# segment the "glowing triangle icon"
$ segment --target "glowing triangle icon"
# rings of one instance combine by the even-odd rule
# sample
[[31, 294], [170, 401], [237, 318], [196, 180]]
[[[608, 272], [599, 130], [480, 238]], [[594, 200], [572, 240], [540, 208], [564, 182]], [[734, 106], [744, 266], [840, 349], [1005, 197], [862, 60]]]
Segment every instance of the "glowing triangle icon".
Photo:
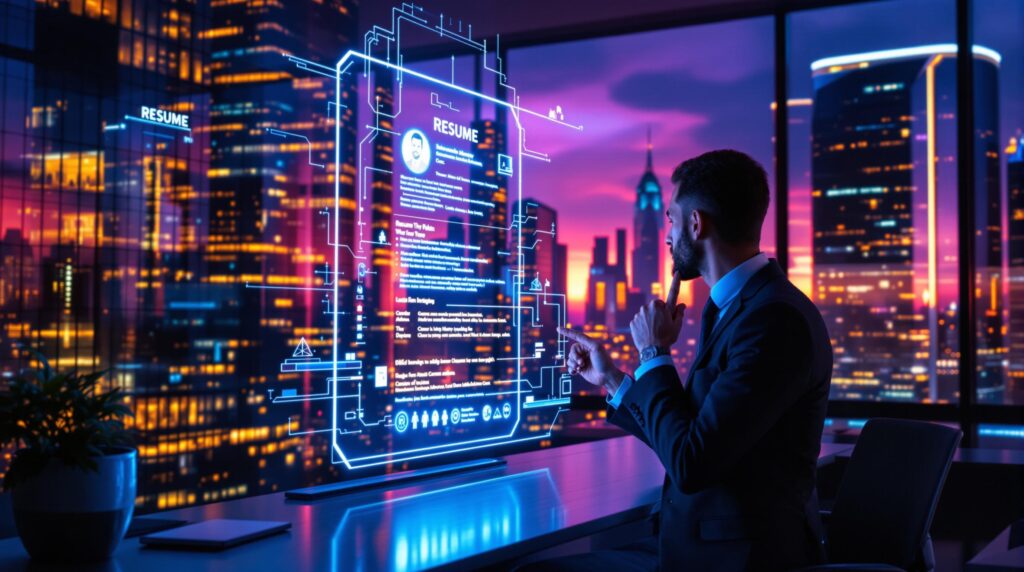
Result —
[[311, 349], [306, 341], [304, 337], [302, 337], [299, 343], [296, 347], [293, 353], [292, 357], [301, 358], [309, 357], [313, 357], [313, 353]]

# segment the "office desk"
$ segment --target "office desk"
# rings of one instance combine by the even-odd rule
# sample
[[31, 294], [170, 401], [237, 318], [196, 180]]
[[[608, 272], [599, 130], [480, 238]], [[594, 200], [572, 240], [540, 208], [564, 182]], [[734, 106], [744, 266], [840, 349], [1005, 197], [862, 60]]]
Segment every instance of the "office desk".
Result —
[[[159, 513], [163, 517], [196, 521], [213, 518], [243, 518], [291, 521], [290, 532], [219, 552], [207, 553], [143, 548], [135, 537], [122, 542], [106, 571], [172, 572], [285, 570], [308, 571], [410, 570], [439, 567], [463, 569], [499, 563], [617, 526], [644, 519], [659, 496], [664, 472], [655, 454], [635, 438], [625, 437], [511, 455], [505, 467], [410, 484], [389, 490], [366, 491], [310, 502], [288, 501], [279, 493]], [[17, 537], [0, 541], [0, 570], [29, 570], [29, 561]], [[819, 464], [826, 463], [852, 445], [823, 443]]]
[[966, 567], [967, 572], [1001, 572], [1024, 571], [1024, 546], [1018, 546], [1014, 548], [1009, 548], [1009, 539], [1012, 525], [1006, 528], [989, 544], [969, 561]]

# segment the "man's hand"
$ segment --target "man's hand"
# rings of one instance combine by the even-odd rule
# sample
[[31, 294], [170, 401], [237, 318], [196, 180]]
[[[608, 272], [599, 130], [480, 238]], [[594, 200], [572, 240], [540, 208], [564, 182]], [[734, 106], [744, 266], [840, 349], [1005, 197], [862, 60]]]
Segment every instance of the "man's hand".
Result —
[[651, 346], [666, 348], [670, 347], [677, 341], [683, 322], [685, 304], [677, 304], [680, 282], [680, 276], [675, 274], [667, 298], [667, 302], [659, 300], [653, 300], [641, 308], [630, 323], [630, 328], [635, 345], [639, 351]]
[[611, 396], [617, 391], [625, 374], [614, 366], [611, 358], [599, 342], [587, 336], [581, 332], [562, 327], [558, 327], [558, 332], [574, 342], [568, 351], [567, 364], [570, 374], [579, 374], [588, 382], [596, 386], [605, 387]]

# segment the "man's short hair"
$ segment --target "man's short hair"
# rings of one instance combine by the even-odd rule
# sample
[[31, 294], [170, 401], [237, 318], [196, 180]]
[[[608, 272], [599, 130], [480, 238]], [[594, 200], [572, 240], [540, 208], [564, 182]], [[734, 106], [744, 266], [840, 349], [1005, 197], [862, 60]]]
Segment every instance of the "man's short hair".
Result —
[[418, 133], [415, 132], [411, 134], [411, 140], [415, 140], [419, 139], [422, 144], [424, 137]]
[[770, 198], [766, 172], [759, 163], [744, 153], [733, 150], [717, 150], [708, 152], [683, 162], [674, 170], [671, 181], [678, 187], [677, 201], [694, 200], [693, 208], [707, 214], [722, 241], [733, 244], [759, 241]]

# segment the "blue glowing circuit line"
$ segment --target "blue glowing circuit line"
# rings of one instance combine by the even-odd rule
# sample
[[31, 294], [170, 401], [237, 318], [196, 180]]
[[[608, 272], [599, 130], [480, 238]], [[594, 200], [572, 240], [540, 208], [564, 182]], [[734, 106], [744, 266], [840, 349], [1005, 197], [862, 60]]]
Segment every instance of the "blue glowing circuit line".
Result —
[[[334, 210], [337, 215], [341, 199], [340, 185], [341, 143], [340, 117], [336, 122], [334, 148], [335, 152], [334, 201]], [[332, 334], [332, 348], [336, 356], [339, 346], [339, 334], [338, 290], [340, 281], [334, 280], [332, 287], [332, 316], [331, 320]], [[337, 444], [338, 434], [337, 409], [338, 405], [338, 383], [331, 383], [332, 392], [331, 409], [331, 424], [332, 462], [334, 449], [340, 450]], [[340, 216], [335, 216], [334, 226], [333, 250], [333, 268], [340, 268], [339, 259], [339, 246], [341, 242], [339, 238]], [[339, 65], [335, 78], [335, 96], [337, 105], [341, 106], [341, 83], [342, 71]], [[337, 379], [338, 373], [336, 358], [332, 362], [332, 379]], [[330, 229], [330, 218], [328, 218], [328, 229]], [[327, 242], [331, 242], [329, 234]]]
[[[328, 235], [326, 240], [328, 245], [347, 249], [354, 259], [364, 260], [368, 257], [357, 255], [348, 244], [337, 244], [331, 241], [330, 234], [331, 225], [330, 220], [330, 210], [324, 209], [326, 210], [320, 211], [321, 214], [325, 214], [328, 218], [326, 227]], [[344, 273], [339, 271], [337, 275], [344, 275]]]
[[[333, 382], [328, 379], [327, 388], [323, 393], [315, 393], [299, 395], [284, 395], [272, 398], [272, 402], [279, 402], [302, 401], [331, 398], [331, 393], [330, 386]], [[355, 395], [341, 395], [337, 398], [346, 398], [355, 397]], [[302, 373], [302, 371], [297, 371], [293, 373]]]
[[522, 406], [526, 409], [549, 407], [563, 405], [568, 405], [570, 402], [570, 398], [566, 397], [567, 398], [550, 399], [546, 400], [532, 401], [525, 402]]
[[148, 124], [161, 127], [184, 131], [190, 133], [193, 131], [189, 128], [157, 122], [126, 114], [124, 118], [131, 121]]
[[172, 140], [176, 139], [172, 136], [151, 131], [147, 130], [143, 130], [143, 134], [165, 139]]
[[[295, 431], [293, 432], [291, 428], [293, 419], [290, 415], [287, 420], [288, 424], [287, 426], [288, 436], [294, 436], [321, 433], [325, 433], [333, 431], [329, 428], [325, 429], [302, 431]], [[347, 431], [341, 434], [357, 434], [362, 433], [361, 429], [356, 431]]]
[[583, 130], [582, 126], [568, 123], [506, 101], [443, 81], [407, 68], [403, 68], [391, 63], [366, 54], [350, 50], [339, 61], [337, 65], [338, 70], [352, 57], [362, 59], [369, 63], [380, 65], [447, 88], [452, 89], [473, 97], [478, 97], [484, 100], [507, 108], [512, 111], [518, 127], [519, 123], [517, 113], [522, 112], [553, 123], [579, 131]]
[[455, 112], [459, 112], [460, 110], [454, 107], [452, 102], [443, 103], [439, 101], [439, 95], [435, 92], [431, 92], [431, 99], [430, 103], [432, 106], [444, 109], [445, 108]]
[[[345, 105], [340, 105], [332, 101], [327, 101], [327, 113], [326, 115], [327, 119], [331, 119], [331, 107], [333, 106], [338, 107], [342, 109], [346, 109], [349, 107]], [[340, 112], [339, 116], [338, 120], [340, 120]]]
[[[303, 402], [307, 402], [323, 400], [334, 399], [331, 395], [317, 396], [307, 396], [279, 396], [274, 398], [271, 402], [276, 404], [278, 403]], [[339, 396], [338, 399], [344, 398], [346, 396]]]
[[[378, 126], [364, 125], [365, 128], [382, 132], [397, 136], [401, 136], [401, 133], [383, 128]], [[391, 171], [385, 171], [383, 172], [391, 173]]]
[[442, 37], [447, 37], [481, 51], [486, 51], [486, 45], [472, 40], [469, 38], [447, 30], [444, 26], [443, 12], [439, 16], [439, 23], [435, 30], [439, 31]]
[[267, 128], [266, 131], [272, 135], [278, 136], [284, 138], [289, 136], [302, 139], [306, 142], [309, 156], [307, 161], [310, 165], [322, 168], [326, 168], [325, 164], [320, 164], [313, 162], [312, 151], [313, 153], [313, 147], [311, 142], [306, 136], [271, 128]]
[[[333, 443], [334, 450], [340, 455], [347, 468], [363, 468], [388, 464], [397, 461], [406, 461], [435, 456], [439, 453], [433, 453], [408, 457], [402, 456], [397, 459], [353, 466], [344, 455], [335, 439]], [[569, 410], [560, 408], [556, 412], [553, 420], [545, 433], [517, 439], [501, 441], [501, 445], [545, 439], [551, 436], [554, 425], [561, 413]], [[502, 439], [502, 435], [469, 441], [448, 444], [437, 447], [455, 447], [463, 444]], [[486, 443], [470, 447], [460, 448], [453, 452], [459, 452], [473, 450], [486, 447], [491, 447], [495, 443]], [[511, 436], [518, 425], [518, 421], [513, 427], [513, 432], [507, 436]], [[358, 461], [365, 458], [376, 458], [374, 457], [362, 457], [353, 461]], [[396, 453], [389, 453], [385, 455], [393, 455]], [[416, 449], [408, 452], [416, 452]], [[448, 451], [439, 454], [452, 452]]]
[[290, 61], [296, 64], [296, 67], [307, 71], [333, 79], [338, 72], [330, 67], [285, 53], [280, 54]]
[[[372, 170], [390, 173], [390, 171], [385, 171], [371, 167], [364, 167], [363, 149], [366, 142], [376, 139], [379, 130], [375, 129], [368, 132], [366, 136], [361, 140], [358, 146], [357, 165], [357, 171], [359, 174], [359, 185], [362, 191], [362, 197], [358, 199], [359, 188], [356, 189], [357, 203], [367, 200], [367, 191], [365, 175], [365, 170]], [[360, 235], [362, 235], [364, 223], [362, 219], [363, 207], [360, 205], [357, 209], [357, 229]], [[362, 252], [362, 244], [356, 244], [360, 252]], [[336, 181], [340, 180], [340, 174], [336, 173]], [[336, 198], [336, 204], [340, 200], [340, 196]], [[336, 126], [335, 132], [340, 131]], [[336, 162], [336, 170], [338, 168]]]

